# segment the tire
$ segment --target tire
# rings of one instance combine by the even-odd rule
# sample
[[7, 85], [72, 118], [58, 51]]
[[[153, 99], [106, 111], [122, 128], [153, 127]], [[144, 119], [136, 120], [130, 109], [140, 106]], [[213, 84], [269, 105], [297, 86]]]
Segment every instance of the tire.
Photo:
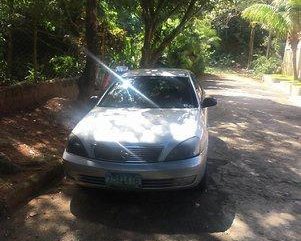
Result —
[[205, 172], [203, 177], [199, 183], [195, 188], [195, 190], [203, 192], [207, 189], [207, 184], [208, 174], [207, 165], [205, 171]]

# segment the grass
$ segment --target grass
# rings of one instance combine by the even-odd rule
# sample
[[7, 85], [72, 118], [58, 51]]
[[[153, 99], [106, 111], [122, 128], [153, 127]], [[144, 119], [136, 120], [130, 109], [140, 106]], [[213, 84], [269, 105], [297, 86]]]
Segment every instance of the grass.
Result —
[[294, 81], [293, 76], [284, 75], [278, 74], [272, 74], [272, 77], [275, 78], [282, 80]]
[[235, 74], [250, 78], [257, 79], [255, 80], [260, 80], [262, 75], [261, 75], [254, 73], [254, 71], [241, 68], [237, 68], [221, 66], [213, 66], [215, 67], [209, 66], [211, 67], [206, 67], [205, 73], [212, 74]]
[[[205, 73], [210, 74], [236, 74], [251, 78], [259, 80], [262, 76], [264, 74], [257, 74], [253, 71], [252, 70], [240, 69], [235, 69], [230, 67], [218, 66], [211, 67], [213, 66], [209, 67], [206, 67]], [[272, 77], [276, 79], [278, 79], [282, 81], [286, 81], [293, 84], [293, 85], [300, 86], [301, 86], [301, 80], [295, 80], [294, 81], [293, 76], [278, 74], [272, 74]]]
[[282, 81], [286, 81], [293, 84], [293, 85], [300, 86], [301, 86], [301, 80], [294, 80], [293, 76], [284, 75], [278, 74], [274, 74], [272, 75], [274, 79], [275, 78], [278, 79]]

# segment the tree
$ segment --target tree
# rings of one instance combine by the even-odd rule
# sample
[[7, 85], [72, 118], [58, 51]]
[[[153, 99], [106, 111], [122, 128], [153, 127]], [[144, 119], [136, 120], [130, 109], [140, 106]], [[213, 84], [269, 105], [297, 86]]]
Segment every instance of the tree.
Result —
[[[40, 76], [41, 69], [39, 62], [42, 54], [39, 53], [39, 47], [43, 40], [40, 39], [41, 35], [52, 35], [51, 31], [47, 31], [47, 26], [53, 25], [54, 20], [59, 18], [58, 4], [62, 0], [54, 0], [49, 3], [49, 1], [41, 0], [24, 0], [20, 1], [10, 0], [3, 0], [0, 6], [0, 24], [1, 30], [5, 44], [4, 45], [4, 62], [6, 56], [7, 70], [7, 78], [12, 81], [20, 76], [24, 78], [21, 73], [23, 68], [28, 72], [29, 59], [21, 53], [16, 54], [18, 47], [23, 45], [24, 55], [30, 49], [30, 59], [31, 57], [30, 66], [31, 80], [38, 81]], [[17, 35], [19, 39], [21, 35], [31, 41], [30, 46], [23, 44], [16, 45], [20, 40], [14, 37]], [[13, 64], [23, 62], [23, 58], [26, 62], [22, 68], [12, 68]], [[18, 70], [19, 74], [15, 75]]]
[[86, 0], [86, 18], [85, 22], [86, 30], [85, 34], [86, 40], [87, 49], [86, 60], [86, 64], [82, 75], [79, 80], [78, 84], [79, 88], [79, 94], [78, 99], [82, 101], [86, 100], [91, 94], [98, 75], [98, 65], [94, 58], [98, 56], [100, 52], [99, 49], [99, 42], [97, 34], [98, 30], [97, 9], [97, 0]]
[[32, 57], [33, 73], [33, 77], [34, 81], [37, 81], [39, 76], [38, 77], [39, 73], [38, 52], [38, 28], [39, 26], [43, 21], [46, 17], [47, 14], [50, 10], [49, 4], [47, 4], [47, 1], [43, 0], [28, 0], [23, 2], [24, 7], [31, 19], [32, 37], [33, 41], [32, 50]]
[[[1, 2], [0, 9], [0, 27], [1, 31], [0, 36], [0, 48], [2, 49], [5, 44], [3, 43], [6, 43], [7, 49], [7, 54], [6, 69], [3, 69], [3, 66], [0, 66], [0, 69], [4, 77], [7, 73], [7, 76], [10, 81], [12, 77], [13, 67], [13, 63], [14, 59], [13, 52], [14, 48], [13, 43], [13, 31], [16, 26], [15, 25], [19, 22], [22, 17], [18, 13], [26, 3], [22, 2], [21, 3], [17, 1], [13, 0], [4, 0]], [[3, 64], [4, 51], [2, 52], [1, 50], [0, 57], [0, 64], [4, 65]]]
[[[8, 75], [10, 79], [11, 77], [12, 64], [13, 58], [13, 46], [12, 27], [10, 23], [8, 26], [8, 55], [7, 59]], [[8, 10], [9, 10], [8, 12], [9, 20], [12, 20], [14, 16], [14, 0], [7, 2]]]
[[251, 25], [250, 37], [249, 42], [249, 52], [247, 65], [247, 69], [249, 69], [251, 66], [252, 60], [253, 62], [254, 48], [254, 42], [256, 27], [256, 23], [254, 22], [252, 22]]
[[[194, 16], [203, 12], [208, 6], [209, 0], [185, 0], [181, 1], [153, 0], [140, 0], [140, 6], [142, 10], [142, 18], [144, 26], [144, 37], [142, 51], [142, 55], [140, 63], [141, 67], [150, 67], [154, 66], [162, 55], [163, 51], [169, 46], [174, 39], [183, 29], [186, 25], [192, 18]], [[162, 25], [172, 18], [176, 18], [178, 22], [177, 26], [166, 29], [166, 31], [162, 31]]]
[[133, 67], [138, 67], [141, 53], [140, 50], [142, 46], [142, 23], [140, 18], [141, 14], [137, 4], [129, 0], [118, 1], [108, 0], [104, 0], [100, 2], [101, 15], [102, 17], [100, 23], [101, 33], [101, 56], [103, 56], [103, 60], [109, 65], [119, 65], [126, 64]]
[[164, 58], [166, 55], [166, 63], [168, 67], [182, 68], [191, 70], [193, 72], [197, 75], [203, 74], [206, 66], [211, 60], [212, 62], [213, 47], [218, 47], [220, 43], [220, 39], [217, 35], [216, 30], [212, 26], [210, 18], [201, 19], [197, 18], [193, 18], [193, 20], [187, 24], [187, 26], [174, 40], [164, 53]]
[[294, 79], [298, 79], [297, 66], [297, 48], [299, 41], [299, 36], [301, 29], [301, 0], [276, 0], [269, 4], [254, 4], [247, 8], [243, 12], [243, 16], [250, 21], [255, 22], [263, 26], [276, 33], [279, 37], [287, 36], [287, 40], [291, 47], [293, 55], [293, 59]]

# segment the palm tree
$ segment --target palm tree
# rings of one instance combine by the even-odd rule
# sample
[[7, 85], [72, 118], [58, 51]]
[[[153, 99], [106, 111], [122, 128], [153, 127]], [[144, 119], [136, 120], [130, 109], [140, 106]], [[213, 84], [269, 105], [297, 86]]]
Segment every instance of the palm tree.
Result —
[[253, 24], [256, 23], [268, 29], [271, 33], [275, 33], [277, 36], [282, 37], [287, 36], [287, 40], [291, 47], [293, 55], [293, 59], [294, 79], [298, 79], [297, 66], [297, 48], [299, 41], [299, 34], [301, 30], [301, 0], [276, 0], [269, 4], [254, 4], [244, 10], [242, 16]]

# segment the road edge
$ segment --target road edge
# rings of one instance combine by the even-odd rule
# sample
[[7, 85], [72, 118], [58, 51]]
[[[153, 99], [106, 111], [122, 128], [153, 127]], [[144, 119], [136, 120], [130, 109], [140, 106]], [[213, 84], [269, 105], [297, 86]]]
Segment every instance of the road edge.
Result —
[[59, 160], [45, 170], [39, 172], [32, 175], [24, 182], [19, 184], [5, 197], [0, 199], [0, 220], [8, 216], [18, 207], [38, 194], [41, 190], [45, 189], [45, 186], [49, 186], [52, 183], [58, 181], [63, 178], [64, 174], [62, 162]]

